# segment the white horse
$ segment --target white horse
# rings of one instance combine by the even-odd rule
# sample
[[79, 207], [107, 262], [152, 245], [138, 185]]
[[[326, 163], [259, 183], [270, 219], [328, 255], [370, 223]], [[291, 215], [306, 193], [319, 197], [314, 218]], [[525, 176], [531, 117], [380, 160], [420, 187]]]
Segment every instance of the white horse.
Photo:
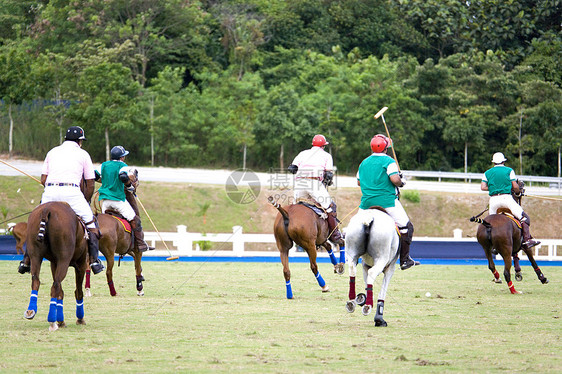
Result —
[[[346, 231], [346, 238], [347, 254], [349, 262], [349, 273], [350, 277], [349, 300], [346, 304], [346, 308], [349, 313], [354, 312], [356, 304], [363, 305], [362, 311], [363, 315], [369, 315], [373, 307], [373, 284], [377, 276], [383, 271], [384, 277], [381, 289], [379, 293], [376, 312], [374, 320], [376, 326], [388, 326], [383, 317], [384, 301], [388, 286], [395, 270], [395, 265], [399, 255], [399, 235], [394, 220], [386, 213], [378, 209], [370, 209], [366, 211], [359, 211], [350, 221]], [[355, 289], [355, 278], [359, 258], [363, 259], [363, 273], [367, 294], [360, 294], [356, 296]]]

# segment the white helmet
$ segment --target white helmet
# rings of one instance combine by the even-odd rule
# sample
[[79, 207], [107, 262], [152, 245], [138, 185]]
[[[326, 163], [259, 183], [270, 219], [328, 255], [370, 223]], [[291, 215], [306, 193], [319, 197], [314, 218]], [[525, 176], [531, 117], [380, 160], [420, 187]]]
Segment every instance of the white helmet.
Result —
[[507, 160], [501, 152], [498, 152], [494, 154], [492, 158], [492, 163], [497, 164], [503, 163], [503, 162], [507, 161]]

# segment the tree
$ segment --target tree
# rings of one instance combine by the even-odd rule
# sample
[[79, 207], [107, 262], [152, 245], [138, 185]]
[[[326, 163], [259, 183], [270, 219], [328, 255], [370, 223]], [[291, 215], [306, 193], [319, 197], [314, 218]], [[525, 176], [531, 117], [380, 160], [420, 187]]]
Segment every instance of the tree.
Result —
[[9, 121], [8, 148], [10, 157], [12, 156], [13, 148], [13, 142], [14, 120], [12, 114], [12, 109], [14, 105], [19, 105], [33, 97], [34, 91], [34, 81], [35, 77], [32, 73], [32, 59], [25, 49], [25, 44], [13, 42], [0, 47], [0, 98], [6, 103]]

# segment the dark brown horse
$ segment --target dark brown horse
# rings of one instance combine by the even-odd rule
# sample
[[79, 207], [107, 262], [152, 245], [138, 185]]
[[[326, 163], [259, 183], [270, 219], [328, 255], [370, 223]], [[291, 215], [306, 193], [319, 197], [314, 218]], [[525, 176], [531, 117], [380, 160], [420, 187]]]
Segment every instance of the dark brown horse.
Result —
[[[280, 254], [280, 258], [283, 266], [283, 272], [286, 284], [286, 294], [288, 299], [293, 299], [292, 287], [290, 281], [289, 256], [289, 251], [293, 246], [293, 242], [304, 249], [308, 254], [311, 270], [323, 292], [329, 292], [329, 288], [320, 274], [318, 268], [316, 260], [318, 247], [324, 247], [331, 255], [333, 264], [336, 257], [333, 257], [332, 249], [330, 244], [327, 240], [329, 235], [328, 225], [326, 219], [321, 218], [311, 209], [302, 204], [293, 204], [281, 207], [278, 203], [275, 203], [273, 198], [269, 196], [268, 200], [276, 207], [279, 212], [274, 223], [274, 234]], [[338, 274], [342, 274], [344, 265], [343, 261], [338, 264], [334, 264], [335, 270]]]
[[[532, 248], [528, 249], [522, 247], [522, 234], [516, 218], [512, 216], [509, 209], [499, 209], [497, 214], [489, 215], [483, 219], [473, 216], [470, 220], [474, 222], [480, 223], [477, 230], [477, 240], [484, 250], [487, 258], [490, 271], [494, 274], [494, 282], [501, 283], [500, 276], [495, 267], [493, 259], [493, 249], [502, 256], [504, 263], [504, 277], [512, 294], [517, 294], [522, 292], [516, 291], [512, 282], [510, 273], [512, 255], [514, 259], [516, 275], [517, 280], [522, 279], [517, 253], [523, 249], [535, 271], [539, 280], [544, 284], [548, 283], [548, 279], [544, 275], [534, 259]], [[513, 197], [520, 204], [524, 190], [524, 185], [522, 181], [518, 181], [521, 192]]]
[[84, 228], [75, 213], [67, 203], [61, 202], [49, 202], [38, 206], [29, 216], [27, 224], [27, 251], [31, 262], [32, 288], [29, 305], [24, 315], [28, 319], [33, 319], [37, 311], [37, 297], [40, 284], [39, 275], [42, 262], [44, 258], [50, 261], [53, 283], [51, 289], [51, 301], [47, 320], [50, 324], [49, 330], [54, 331], [61, 327], [66, 326], [63, 314], [63, 303], [64, 295], [62, 284], [70, 265], [75, 268], [76, 288], [75, 292], [77, 324], [85, 324], [84, 317], [83, 294], [82, 286], [87, 265], [88, 249]]

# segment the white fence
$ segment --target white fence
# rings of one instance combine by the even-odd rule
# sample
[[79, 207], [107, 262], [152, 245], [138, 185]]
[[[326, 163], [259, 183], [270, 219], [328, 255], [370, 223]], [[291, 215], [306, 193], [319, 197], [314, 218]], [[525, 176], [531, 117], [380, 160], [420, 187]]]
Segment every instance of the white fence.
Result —
[[[244, 234], [242, 226], [233, 226], [233, 233], [207, 233], [209, 234], [187, 232], [186, 226], [179, 224], [177, 232], [164, 232], [159, 234], [155, 232], [145, 232], [145, 240], [157, 250], [146, 252], [142, 256], [178, 256], [182, 257], [203, 256], [230, 256], [234, 257], [257, 256], [278, 256], [273, 234]], [[542, 243], [534, 248], [534, 256], [536, 260], [549, 261], [562, 261], [562, 239], [539, 239]], [[251, 251], [245, 250], [245, 243], [258, 243], [271, 244], [275, 250], [269, 251]], [[414, 237], [414, 241], [472, 241], [476, 242], [476, 238], [457, 238], [418, 238]], [[207, 251], [201, 250], [199, 242], [224, 243], [222, 248]], [[306, 256], [306, 253], [298, 252], [294, 246], [290, 251], [291, 256]], [[328, 257], [326, 252], [319, 252], [319, 257]], [[519, 252], [521, 260], [527, 259], [523, 252]], [[162, 239], [167, 243], [168, 249], [162, 244]]]

